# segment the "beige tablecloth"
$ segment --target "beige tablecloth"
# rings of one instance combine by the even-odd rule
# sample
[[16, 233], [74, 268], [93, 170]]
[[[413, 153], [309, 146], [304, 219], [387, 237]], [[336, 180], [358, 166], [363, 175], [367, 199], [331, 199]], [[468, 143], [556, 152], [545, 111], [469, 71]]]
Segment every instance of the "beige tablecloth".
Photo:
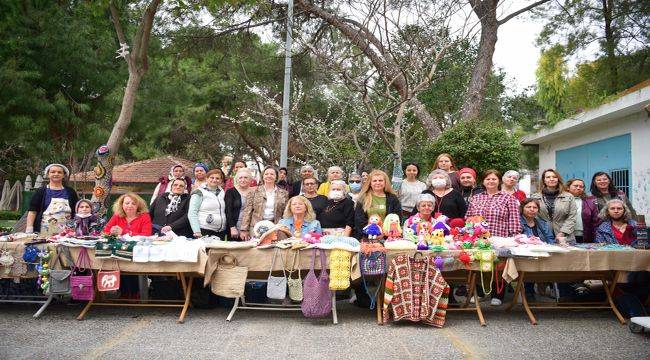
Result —
[[[238, 265], [248, 267], [249, 272], [268, 272], [271, 266], [275, 249], [245, 248], [247, 249], [210, 249], [209, 254], [212, 259], [217, 259], [223, 254], [228, 253], [234, 255], [237, 259]], [[306, 249], [299, 252], [299, 256], [296, 262], [296, 268], [306, 271], [310, 268], [312, 249]], [[351, 260], [351, 279], [355, 280], [361, 277], [358, 261], [358, 253], [352, 253]], [[291, 269], [293, 259], [295, 250], [283, 249], [282, 254], [284, 261], [284, 269]], [[427, 256], [438, 255], [444, 258], [451, 257], [458, 258], [460, 251], [453, 250], [436, 253], [429, 251], [419, 251]], [[413, 254], [417, 252], [416, 250], [391, 250], [387, 252], [388, 256], [388, 260], [400, 254]], [[449, 271], [465, 269], [465, 265], [456, 260], [454, 263], [444, 268], [445, 271]], [[283, 265], [278, 256], [273, 271], [281, 271]], [[470, 264], [470, 270], [478, 270], [479, 265], [477, 261]], [[316, 258], [315, 265], [315, 269], [320, 269], [320, 261]], [[329, 257], [330, 250], [325, 250]]]
[[[92, 263], [92, 269], [115, 270], [119, 264], [119, 269], [124, 272], [133, 272], [149, 274], [164, 273], [195, 273], [200, 275], [204, 274], [206, 264], [208, 256], [204, 250], [201, 250], [198, 255], [198, 260], [196, 263], [174, 262], [157, 262], [137, 263], [129, 261], [106, 259], [96, 259], [94, 255], [95, 249], [87, 249]], [[80, 248], [76, 247], [69, 247], [73, 259], [76, 261]]]
[[573, 251], [566, 253], [553, 253], [550, 257], [533, 259], [512, 258], [508, 258], [503, 274], [503, 278], [509, 282], [515, 280], [518, 276], [519, 271], [532, 272], [578, 272], [601, 271], [650, 271], [650, 250], [617, 251], [593, 250], [583, 250], [581, 251]]

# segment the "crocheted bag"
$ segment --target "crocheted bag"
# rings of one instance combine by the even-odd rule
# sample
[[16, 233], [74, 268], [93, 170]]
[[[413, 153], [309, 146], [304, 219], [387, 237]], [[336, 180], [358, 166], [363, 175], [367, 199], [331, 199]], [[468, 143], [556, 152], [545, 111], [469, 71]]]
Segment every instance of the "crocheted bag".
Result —
[[370, 309], [374, 309], [376, 304], [377, 297], [380, 290], [380, 285], [372, 294], [367, 285], [365, 275], [374, 276], [383, 276], [386, 271], [386, 255], [384, 252], [376, 251], [368, 254], [362, 252], [359, 254], [360, 260], [360, 270], [362, 278], [362, 282], [365, 290], [370, 299]]
[[330, 275], [329, 290], [345, 290], [350, 287], [350, 262], [351, 256], [350, 252], [343, 250], [337, 250], [339, 249], [330, 251], [329, 262]]
[[86, 248], [81, 247], [77, 260], [74, 266], [73, 274], [71, 275], [70, 282], [72, 289], [72, 299], [77, 300], [92, 301], [94, 298], [93, 276], [90, 259]]
[[[71, 293], [71, 289], [70, 278], [72, 274], [72, 268], [65, 269], [64, 265], [60, 257], [62, 253], [66, 258], [67, 263], [71, 267], [74, 263], [71, 258], [68, 247], [60, 246], [56, 250], [57, 254], [52, 261], [52, 266], [50, 272], [50, 282], [49, 293], [55, 295], [67, 295]], [[58, 262], [61, 268], [60, 270], [55, 269]]]
[[[329, 289], [329, 280], [326, 268], [326, 261], [324, 258], [323, 250], [317, 249], [313, 249], [311, 260], [311, 266], [309, 272], [304, 280], [303, 287], [303, 301], [301, 305], [301, 309], [304, 316], [310, 318], [318, 318], [326, 316], [331, 312], [332, 306], [330, 297], [332, 292]], [[316, 277], [314, 270], [314, 262], [317, 252], [320, 257], [321, 265], [321, 269], [319, 278]]]

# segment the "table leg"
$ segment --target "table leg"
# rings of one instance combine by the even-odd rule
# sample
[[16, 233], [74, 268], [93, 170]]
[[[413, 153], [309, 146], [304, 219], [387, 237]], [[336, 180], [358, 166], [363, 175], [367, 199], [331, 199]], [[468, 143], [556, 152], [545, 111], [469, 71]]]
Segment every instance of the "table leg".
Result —
[[[460, 306], [463, 308], [467, 308], [469, 305], [471, 297], [470, 293], [471, 293], [470, 287], [471, 289], [473, 280], [471, 279], [475, 279], [474, 274], [470, 271], [468, 271], [468, 276], [466, 282], [466, 283], [468, 287], [466, 290], [466, 297], [465, 302]], [[454, 297], [453, 293], [449, 295]]]
[[[183, 323], [190, 304], [191, 293], [193, 281], [193, 276], [191, 273], [187, 278], [187, 287], [185, 293], [185, 300], [182, 311], [178, 320], [178, 323]], [[185, 274], [181, 274], [181, 278], [185, 278]]]
[[[532, 325], [537, 325], [537, 321], [531, 309], [525, 296], [522, 296], [522, 304], [527, 314]], [[522, 271], [518, 279], [518, 287], [524, 287], [525, 272]], [[521, 288], [520, 291], [521, 293]]]
[[49, 295], [48, 299], [46, 301], [33, 316], [33, 318], [37, 318], [42, 314], [52, 301], [54, 297], [54, 295]]
[[[603, 283], [603, 287], [605, 291], [608, 302], [612, 310], [621, 324], [625, 325], [626, 323], [625, 319], [624, 318], [618, 310], [613, 302], [612, 293], [609, 286], [608, 285], [606, 280], [604, 276], [601, 280]], [[615, 274], [614, 280], [612, 281], [612, 285], [616, 285], [618, 273], [617, 271]]]
[[379, 290], [379, 291], [377, 295], [376, 304], [375, 303], [376, 308], [377, 324], [382, 325], [383, 325], [383, 315], [384, 297], [385, 285], [384, 276], [382, 275], [380, 279]]
[[[238, 297], [236, 298], [235, 299], [234, 304], [226, 320], [226, 321], [230, 322], [232, 319], [239, 305], [240, 299], [242, 298]], [[245, 307], [245, 304], [244, 305]]]
[[182, 273], [177, 273], [177, 279], [180, 280], [183, 292], [185, 293], [187, 290], [187, 285], [186, 280]]
[[332, 310], [333, 324], [338, 324], [337, 310], [336, 303], [336, 292], [334, 291], [332, 291], [332, 295], [331, 299], [332, 303]]
[[[476, 277], [478, 276], [476, 272], [471, 272], [470, 283], [470, 289], [468, 292], [468, 299], [470, 299], [476, 292], [476, 286], [477, 282]], [[486, 322], [484, 318], [478, 297], [476, 297], [475, 302], [475, 309], [481, 326], [486, 326]], [[483, 276], [482, 272], [479, 276]]]
[[513, 307], [514, 305], [518, 304], [519, 294], [522, 293], [522, 288], [524, 285], [523, 279], [523, 275], [517, 279], [517, 285], [515, 288], [514, 297], [512, 301], [505, 309], [506, 311], [510, 311]]

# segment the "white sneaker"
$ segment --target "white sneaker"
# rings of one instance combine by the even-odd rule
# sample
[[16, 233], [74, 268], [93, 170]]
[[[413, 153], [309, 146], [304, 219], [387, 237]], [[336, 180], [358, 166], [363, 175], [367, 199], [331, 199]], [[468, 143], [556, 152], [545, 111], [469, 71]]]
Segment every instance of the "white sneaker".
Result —
[[498, 306], [502, 305], [502, 301], [500, 299], [496, 298], [492, 298], [491, 301], [491, 306]]

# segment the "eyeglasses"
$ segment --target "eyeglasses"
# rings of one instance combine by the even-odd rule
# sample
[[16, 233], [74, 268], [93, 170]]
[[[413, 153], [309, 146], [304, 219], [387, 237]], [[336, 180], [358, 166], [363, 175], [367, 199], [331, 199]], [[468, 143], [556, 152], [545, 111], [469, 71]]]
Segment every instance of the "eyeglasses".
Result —
[[350, 180], [349, 183], [361, 183], [361, 180]]

